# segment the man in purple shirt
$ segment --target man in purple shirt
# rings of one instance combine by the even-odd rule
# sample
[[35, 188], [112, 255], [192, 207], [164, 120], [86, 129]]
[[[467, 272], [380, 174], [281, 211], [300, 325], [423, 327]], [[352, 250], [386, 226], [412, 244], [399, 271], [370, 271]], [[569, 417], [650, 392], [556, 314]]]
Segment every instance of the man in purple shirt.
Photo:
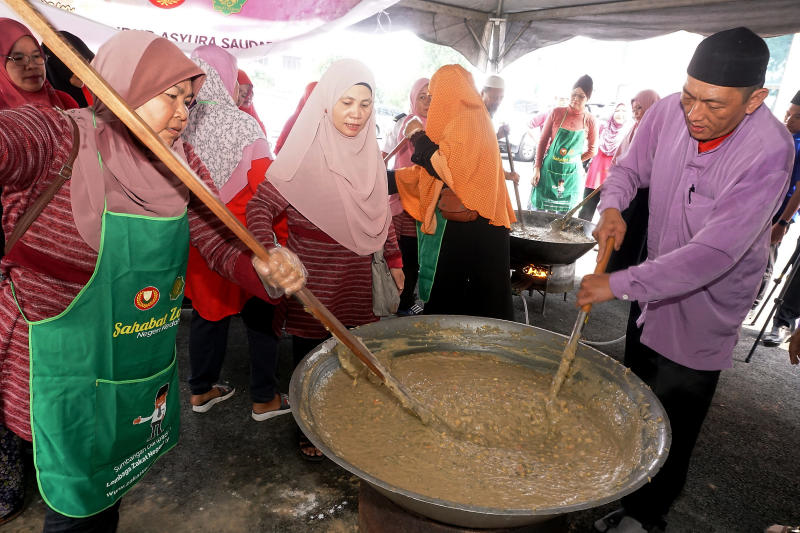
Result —
[[738, 338], [738, 330], [755, 296], [768, 258], [770, 221], [785, 194], [793, 159], [792, 139], [784, 127], [762, 103], [769, 92], [763, 86], [769, 54], [766, 42], [747, 28], [738, 28], [711, 35], [699, 44], [687, 70], [688, 76], [681, 93], [668, 96], [650, 108], [640, 123], [628, 153], [610, 170], [600, 201], [601, 217], [595, 232], [601, 257], [610, 236], [618, 249], [627, 230], [620, 214], [641, 187], [650, 187], [647, 261], [613, 274], [588, 275], [582, 280], [577, 299], [578, 305], [620, 299], [640, 302], [642, 313], [636, 324], [629, 324], [624, 362], [655, 391], [669, 416], [673, 436], [668, 459], [653, 481], [622, 500], [623, 508], [594, 523], [598, 532], [651, 532], [665, 529], [664, 517], [684, 486], [693, 447], [714, 394], [721, 369], [732, 367], [732, 352]]

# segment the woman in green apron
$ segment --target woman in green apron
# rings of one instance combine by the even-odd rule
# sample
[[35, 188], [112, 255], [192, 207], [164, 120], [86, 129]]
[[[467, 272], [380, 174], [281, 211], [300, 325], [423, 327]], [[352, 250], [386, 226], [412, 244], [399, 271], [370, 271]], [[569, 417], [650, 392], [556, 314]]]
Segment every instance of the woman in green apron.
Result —
[[584, 174], [582, 162], [591, 159], [596, 153], [597, 126], [594, 116], [584, 108], [591, 95], [593, 87], [592, 79], [587, 75], [583, 75], [573, 86], [568, 107], [556, 107], [548, 117], [543, 127], [543, 132], [539, 142], [532, 181], [533, 188], [530, 201], [533, 209], [564, 213], [578, 203], [582, 197]]
[[[2, 426], [32, 443], [39, 490], [48, 507], [43, 531], [116, 531], [119, 501], [161, 455], [176, 445], [179, 434], [179, 405], [175, 347], [189, 243], [194, 244], [211, 267], [254, 294], [266, 297], [265, 284], [295, 291], [304, 283], [303, 269], [296, 256], [282, 249], [268, 265], [259, 264], [260, 278], [243, 246], [152, 154], [139, 144], [100, 101], [92, 107], [68, 113], [31, 106], [0, 112], [0, 171], [7, 234], [47, 186], [54, 182], [79, 138], [72, 178], [61, 185], [21, 239], [14, 244], [0, 266], [5, 277], [0, 287], [0, 342]], [[180, 138], [187, 122], [187, 108], [205, 78], [203, 72], [170, 41], [146, 32], [122, 31], [100, 48], [93, 65], [165, 143], [171, 146], [213, 190], [213, 183], [201, 161]]]

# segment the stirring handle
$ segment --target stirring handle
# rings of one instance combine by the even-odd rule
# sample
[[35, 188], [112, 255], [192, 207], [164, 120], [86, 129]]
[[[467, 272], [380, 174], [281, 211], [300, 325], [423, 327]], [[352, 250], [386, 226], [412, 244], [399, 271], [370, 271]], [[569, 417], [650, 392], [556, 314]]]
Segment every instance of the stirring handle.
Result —
[[[614, 237], [608, 237], [605, 247], [604, 254], [600, 261], [596, 265], [595, 269], [593, 273], [596, 274], [600, 274], [604, 273], [607, 267], [610, 257], [612, 251], [614, 247]], [[589, 303], [582, 306], [580, 310], [588, 314], [593, 304]]]

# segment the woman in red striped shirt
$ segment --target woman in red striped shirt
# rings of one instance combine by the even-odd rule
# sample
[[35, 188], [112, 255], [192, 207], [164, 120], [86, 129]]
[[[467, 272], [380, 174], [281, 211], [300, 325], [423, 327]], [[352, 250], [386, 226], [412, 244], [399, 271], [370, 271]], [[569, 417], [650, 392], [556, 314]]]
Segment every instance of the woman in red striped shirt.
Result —
[[[389, 208], [386, 173], [376, 138], [373, 108], [373, 76], [366, 66], [354, 60], [341, 60], [332, 64], [309, 96], [281, 150], [247, 209], [248, 226], [260, 242], [273, 242], [273, 220], [283, 213], [287, 214], [289, 230], [287, 247], [296, 253], [308, 270], [308, 286], [325, 306], [346, 326], [352, 327], [379, 320], [372, 312], [372, 254], [382, 249], [400, 291], [403, 285], [402, 263]], [[304, 310], [301, 303], [292, 299], [278, 304], [275, 325], [278, 330], [285, 324], [285, 330], [293, 336], [293, 352], [295, 365], [315, 346], [330, 335], [323, 326]], [[322, 460], [322, 454], [300, 435], [301, 457], [311, 460]]]

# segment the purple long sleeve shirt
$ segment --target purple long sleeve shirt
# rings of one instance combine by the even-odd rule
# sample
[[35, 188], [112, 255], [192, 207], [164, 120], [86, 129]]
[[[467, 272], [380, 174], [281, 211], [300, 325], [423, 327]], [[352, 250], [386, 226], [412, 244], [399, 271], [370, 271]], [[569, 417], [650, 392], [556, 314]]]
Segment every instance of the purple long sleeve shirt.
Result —
[[674, 362], [697, 370], [719, 370], [732, 367], [732, 351], [738, 339], [739, 327], [754, 299], [767, 263], [770, 221], [786, 192], [794, 156], [791, 135], [764, 105], [745, 118], [716, 149], [699, 154], [697, 141], [689, 136], [678, 93], [663, 99], [648, 110], [638, 128], [629, 150], [610, 171], [601, 196], [600, 210], [615, 208], [621, 210], [628, 205], [639, 187], [650, 187], [648, 242], [648, 259], [642, 264], [610, 275], [610, 287], [616, 298], [639, 301], [643, 307], [643, 343]]

